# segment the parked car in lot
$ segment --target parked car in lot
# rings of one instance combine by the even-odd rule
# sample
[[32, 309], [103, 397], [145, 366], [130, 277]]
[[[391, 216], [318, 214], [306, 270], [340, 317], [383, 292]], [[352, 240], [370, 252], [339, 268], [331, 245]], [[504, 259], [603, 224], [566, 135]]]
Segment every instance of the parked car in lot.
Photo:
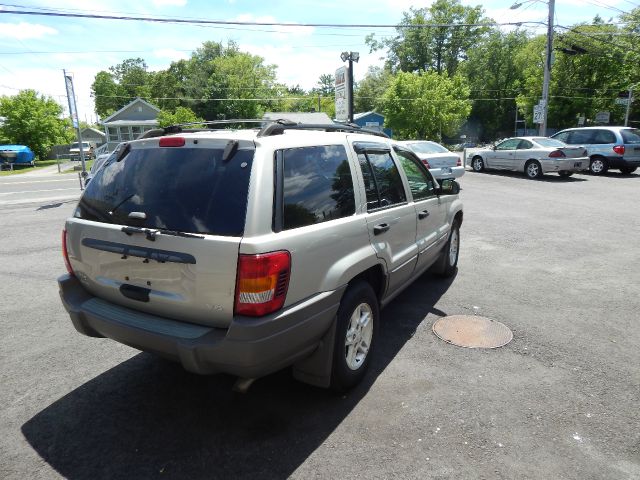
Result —
[[530, 179], [540, 178], [544, 173], [557, 173], [563, 177], [568, 177], [576, 172], [588, 170], [589, 166], [589, 160], [585, 149], [581, 147], [571, 147], [558, 140], [545, 137], [516, 137], [506, 139], [498, 143], [493, 147], [472, 152], [471, 163], [472, 169], [477, 172], [487, 169], [509, 170], [522, 172]]
[[230, 130], [182, 132], [179, 127], [150, 132], [143, 138], [121, 145], [94, 174], [62, 234], [63, 252], [68, 273], [58, 279], [62, 301], [76, 329], [87, 336], [104, 337], [179, 361], [189, 371], [205, 374], [223, 372], [252, 380], [293, 364], [295, 378], [316, 385], [345, 390], [362, 379], [378, 340], [379, 310], [429, 268], [446, 277], [456, 272], [463, 214], [458, 185], [452, 178], [438, 183], [411, 150], [383, 136], [375, 136], [349, 126], [310, 126], [275, 121], [258, 130]]
[[433, 176], [438, 179], [443, 178], [459, 178], [464, 174], [465, 170], [460, 157], [457, 153], [453, 153], [443, 146], [433, 141], [422, 141], [413, 140], [409, 141], [401, 141], [397, 143], [408, 146], [420, 159], [430, 171]]
[[590, 172], [596, 175], [603, 174], [609, 169], [618, 169], [625, 174], [629, 174], [635, 171], [640, 165], [640, 130], [628, 127], [616, 127], [601, 126], [597, 127], [587, 127], [566, 129], [555, 134], [551, 137], [571, 145], [577, 145], [586, 148], [590, 161]]

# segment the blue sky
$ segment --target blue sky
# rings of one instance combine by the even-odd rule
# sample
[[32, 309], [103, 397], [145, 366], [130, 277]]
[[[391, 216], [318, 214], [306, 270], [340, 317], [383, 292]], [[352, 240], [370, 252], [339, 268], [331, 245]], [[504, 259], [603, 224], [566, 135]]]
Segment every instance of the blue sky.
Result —
[[[355, 68], [355, 79], [360, 79], [369, 65], [381, 65], [383, 52], [369, 53], [364, 40], [366, 35], [375, 32], [378, 38], [393, 34], [393, 29], [338, 29], [303, 27], [284, 27], [206, 26], [38, 16], [9, 14], [6, 10], [24, 10], [30, 7], [74, 13], [108, 14], [216, 20], [236, 20], [261, 22], [395, 24], [411, 6], [418, 8], [430, 5], [430, 1], [386, 0], [351, 0], [347, 2], [332, 0], [265, 1], [261, 0], [59, 0], [30, 0], [17, 3], [4, 3], [0, 0], [0, 95], [12, 95], [24, 88], [33, 88], [54, 98], [66, 107], [62, 70], [66, 69], [74, 73], [80, 119], [94, 120], [93, 103], [90, 97], [90, 87], [96, 73], [131, 57], [143, 57], [152, 71], [167, 68], [171, 61], [186, 57], [206, 40], [219, 41], [235, 40], [243, 50], [264, 57], [267, 63], [278, 65], [278, 80], [289, 85], [299, 84], [306, 89], [313, 87], [321, 73], [332, 73], [341, 65], [340, 52], [348, 50], [361, 52], [361, 59]], [[556, 24], [567, 25], [591, 20], [597, 13], [606, 20], [639, 5], [640, 0], [556, 0]], [[540, 1], [529, 2], [515, 10], [508, 9], [515, 0], [463, 1], [467, 5], [482, 5], [487, 15], [498, 22], [546, 21], [547, 4]]]

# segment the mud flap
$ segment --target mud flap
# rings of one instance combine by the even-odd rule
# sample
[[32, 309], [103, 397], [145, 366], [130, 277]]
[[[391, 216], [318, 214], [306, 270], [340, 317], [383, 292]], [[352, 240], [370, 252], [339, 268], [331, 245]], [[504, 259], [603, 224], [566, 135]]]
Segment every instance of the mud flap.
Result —
[[296, 380], [319, 387], [326, 388], [330, 386], [333, 358], [333, 352], [337, 319], [335, 316], [330, 328], [321, 339], [318, 346], [311, 355], [293, 365], [293, 375]]

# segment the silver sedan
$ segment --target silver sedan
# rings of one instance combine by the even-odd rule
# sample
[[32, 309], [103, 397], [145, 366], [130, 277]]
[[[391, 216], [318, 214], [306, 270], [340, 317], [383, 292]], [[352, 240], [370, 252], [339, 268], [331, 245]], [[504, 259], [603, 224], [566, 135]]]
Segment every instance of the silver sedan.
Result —
[[576, 172], [589, 170], [589, 161], [586, 150], [582, 147], [572, 147], [560, 141], [546, 137], [514, 137], [502, 141], [489, 149], [477, 150], [470, 153], [471, 159], [471, 166], [474, 171], [480, 172], [486, 169], [497, 169], [523, 172], [529, 178], [533, 179], [541, 177], [545, 173], [557, 173], [563, 177], [568, 177]]
[[436, 179], [451, 178], [458, 178], [464, 175], [465, 169], [458, 154], [450, 151], [441, 145], [432, 141], [411, 140], [397, 142], [410, 148], [419, 158], [430, 171], [430, 172]]

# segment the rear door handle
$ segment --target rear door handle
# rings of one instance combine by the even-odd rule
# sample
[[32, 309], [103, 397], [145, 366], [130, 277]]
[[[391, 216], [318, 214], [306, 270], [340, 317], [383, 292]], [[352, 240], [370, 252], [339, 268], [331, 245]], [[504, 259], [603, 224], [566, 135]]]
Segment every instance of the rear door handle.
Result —
[[429, 214], [430, 214], [428, 210], [424, 210], [418, 213], [418, 217], [419, 219], [423, 219], [429, 216]]
[[374, 235], [378, 235], [383, 233], [389, 230], [391, 225], [384, 223], [377, 225], [374, 228]]

